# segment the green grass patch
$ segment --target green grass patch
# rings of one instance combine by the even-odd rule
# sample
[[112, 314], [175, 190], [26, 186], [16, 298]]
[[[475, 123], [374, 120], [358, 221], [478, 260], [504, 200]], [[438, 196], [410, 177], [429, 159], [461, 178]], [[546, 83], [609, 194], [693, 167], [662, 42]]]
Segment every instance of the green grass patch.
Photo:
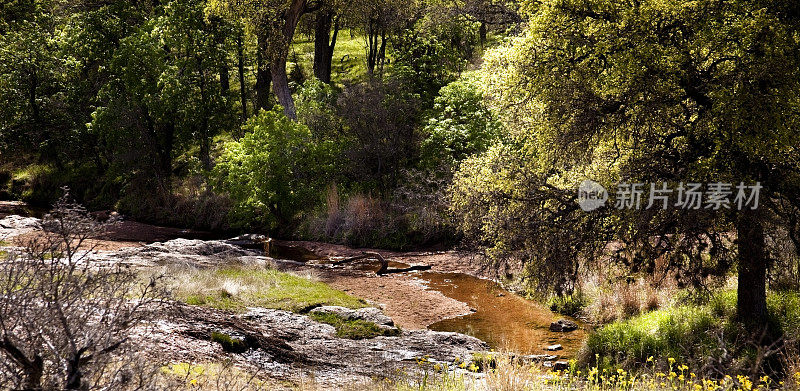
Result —
[[332, 288], [326, 284], [304, 277], [271, 269], [235, 267], [220, 268], [179, 272], [173, 285], [173, 293], [177, 299], [191, 305], [198, 305], [240, 312], [249, 307], [257, 307], [279, 309], [297, 312], [303, 312], [316, 306], [333, 305], [351, 308], [362, 308], [366, 306], [365, 301]]
[[581, 292], [576, 292], [572, 294], [561, 296], [552, 296], [548, 299], [547, 304], [551, 311], [569, 316], [575, 316], [581, 313], [583, 309], [587, 306], [588, 302], [585, 296]]
[[[608, 368], [619, 366], [630, 368], [647, 366], [651, 356], [657, 359], [680, 358], [691, 366], [701, 367], [706, 362], [722, 362], [732, 358], [722, 356], [734, 354], [731, 371], [746, 370], [756, 357], [755, 347], [748, 343], [747, 333], [741, 324], [735, 321], [736, 290], [724, 290], [714, 294], [704, 303], [677, 306], [654, 311], [603, 326], [588, 337], [585, 348], [580, 357], [583, 363]], [[800, 337], [800, 294], [796, 292], [770, 292], [767, 299], [772, 331], [781, 331], [786, 339], [792, 341]]]
[[[346, 83], [363, 81], [367, 78], [366, 64], [365, 37], [362, 33], [346, 29], [339, 31], [332, 61], [331, 81], [340, 86]], [[298, 35], [293, 43], [288, 66], [291, 72], [292, 67], [299, 65], [306, 79], [313, 77], [313, 65], [314, 47], [313, 36]], [[387, 61], [383, 71], [388, 72], [391, 67], [391, 61]]]
[[230, 352], [237, 353], [241, 353], [247, 350], [247, 344], [240, 340], [232, 337], [226, 334], [218, 332], [212, 332], [211, 336], [211, 340], [220, 344], [225, 351]]
[[399, 329], [384, 329], [371, 322], [357, 319], [353, 320], [345, 319], [337, 315], [328, 313], [312, 313], [308, 315], [316, 321], [334, 326], [336, 330], [336, 336], [341, 338], [356, 339], [366, 339], [381, 336], [393, 336], [399, 333]]

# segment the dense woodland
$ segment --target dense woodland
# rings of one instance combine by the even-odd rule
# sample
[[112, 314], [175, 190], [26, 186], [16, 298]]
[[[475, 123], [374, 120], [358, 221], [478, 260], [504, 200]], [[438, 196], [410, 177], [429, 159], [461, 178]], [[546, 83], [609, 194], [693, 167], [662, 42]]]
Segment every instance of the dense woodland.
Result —
[[[695, 363], [718, 357], [713, 367], [791, 376], [800, 336], [800, 79], [800, 3], [789, 0], [612, 1], [608, 0], [315, 0], [4, 0], [0, 5], [0, 197], [47, 207], [61, 196], [64, 188], [91, 210], [115, 210], [136, 221], [222, 232], [262, 232], [274, 237], [314, 240], [377, 248], [410, 249], [434, 245], [463, 246], [480, 252], [502, 280], [572, 316], [587, 306], [587, 275], [614, 286], [621, 281], [674, 286], [682, 304], [693, 303], [712, 312], [670, 338], [699, 337], [694, 352], [676, 350], [677, 341], [653, 342], [636, 333], [647, 306], [595, 321], [612, 325], [588, 340], [589, 350], [626, 365], [644, 364], [650, 354], [682, 354]], [[724, 182], [760, 184], [759, 208], [657, 208], [634, 210], [607, 206], [587, 213], [578, 205], [578, 185], [587, 178], [600, 183], [613, 194], [619, 182], [671, 184]]]

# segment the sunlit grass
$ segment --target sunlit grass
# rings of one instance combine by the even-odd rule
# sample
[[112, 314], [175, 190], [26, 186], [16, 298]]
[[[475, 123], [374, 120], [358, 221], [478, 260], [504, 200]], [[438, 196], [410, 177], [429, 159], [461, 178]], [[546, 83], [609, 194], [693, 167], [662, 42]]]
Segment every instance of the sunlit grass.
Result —
[[320, 305], [334, 305], [352, 308], [361, 308], [367, 306], [364, 301], [310, 278], [266, 268], [230, 266], [221, 268], [197, 270], [184, 270], [176, 273], [172, 287], [174, 296], [179, 300], [191, 305], [200, 305], [224, 310], [243, 311], [248, 307], [257, 307], [279, 309], [301, 312]]
[[[362, 33], [353, 30], [345, 29], [339, 32], [333, 56], [331, 78], [334, 83], [341, 85], [346, 83], [362, 81], [366, 78], [367, 73], [366, 66], [366, 53], [365, 48], [366, 42]], [[299, 63], [306, 77], [313, 77], [314, 40], [312, 36], [298, 35], [294, 41], [289, 60]], [[385, 70], [389, 72], [391, 61], [385, 65]], [[292, 63], [288, 66], [291, 70]]]
[[[626, 368], [638, 368], [646, 364], [649, 357], [685, 357], [689, 365], [700, 368], [709, 360], [717, 359], [720, 352], [729, 350], [737, 354], [733, 358], [739, 367], [731, 370], [745, 369], [758, 353], [747, 342], [746, 331], [736, 319], [736, 290], [723, 290], [716, 293], [703, 303], [679, 305], [657, 310], [603, 326], [589, 336], [581, 356], [583, 362], [599, 365], [604, 368], [620, 365]], [[771, 331], [780, 333], [789, 341], [796, 341], [800, 336], [800, 295], [796, 292], [770, 292], [767, 299], [770, 316]], [[598, 356], [602, 361], [598, 363], [593, 360]]]

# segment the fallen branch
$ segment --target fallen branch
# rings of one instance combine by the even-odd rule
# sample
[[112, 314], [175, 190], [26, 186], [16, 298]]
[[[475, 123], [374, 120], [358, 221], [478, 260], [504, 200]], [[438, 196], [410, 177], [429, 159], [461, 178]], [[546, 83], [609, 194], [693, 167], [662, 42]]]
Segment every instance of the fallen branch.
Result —
[[360, 255], [340, 260], [334, 263], [335, 267], [345, 263], [363, 259], [377, 259], [381, 264], [380, 270], [376, 271], [376, 275], [382, 275], [394, 273], [400, 273], [418, 270], [430, 270], [432, 266], [426, 265], [416, 265], [405, 268], [391, 269], [388, 268], [388, 262], [381, 254], [374, 252], [364, 252]]

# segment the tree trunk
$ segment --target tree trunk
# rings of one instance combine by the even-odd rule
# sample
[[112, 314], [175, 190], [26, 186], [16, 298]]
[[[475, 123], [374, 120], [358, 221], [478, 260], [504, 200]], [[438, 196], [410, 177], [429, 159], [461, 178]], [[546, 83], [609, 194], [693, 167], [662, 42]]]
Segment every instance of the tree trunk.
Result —
[[297, 118], [296, 111], [288, 81], [288, 76], [286, 70], [286, 57], [282, 57], [274, 59], [270, 67], [273, 81], [273, 89], [280, 105], [283, 106], [285, 115], [289, 118], [293, 120]]
[[378, 43], [377, 22], [371, 19], [370, 18], [367, 28], [366, 32], [367, 44], [367, 71], [370, 75], [374, 74], [374, 71], [376, 63], [378, 48]]
[[286, 70], [286, 64], [290, 45], [293, 41], [293, 37], [300, 18], [307, 10], [307, 0], [292, 0], [284, 15], [283, 25], [281, 29], [283, 35], [283, 39], [271, 39], [270, 43], [277, 46], [268, 51], [272, 55], [270, 59], [270, 67], [274, 92], [280, 104], [283, 106], [285, 115], [293, 120], [297, 118], [293, 99], [288, 82], [288, 76]]
[[245, 82], [244, 59], [244, 54], [243, 33], [240, 33], [237, 37], [236, 46], [237, 44], [237, 65], [241, 104], [242, 107], [241, 112], [241, 121], [245, 122], [247, 118], [247, 91]]
[[229, 70], [227, 65], [223, 65], [220, 69], [219, 73], [220, 79], [220, 87], [223, 95], [228, 95], [230, 88], [230, 79]]
[[269, 110], [269, 100], [270, 86], [272, 79], [269, 67], [265, 62], [262, 53], [266, 51], [266, 37], [259, 36], [257, 39], [258, 43], [258, 48], [256, 56], [257, 67], [255, 88], [256, 92], [255, 111], [262, 109]]
[[[321, 11], [317, 13], [315, 32], [315, 37], [314, 72], [316, 77], [324, 83], [329, 84], [331, 80], [332, 60], [338, 32], [338, 21], [334, 22], [334, 14], [330, 11]], [[333, 37], [330, 36], [333, 27]]]
[[766, 275], [767, 265], [764, 234], [762, 225], [756, 214], [756, 211], [747, 210], [741, 212], [737, 225], [738, 265], [737, 312], [738, 319], [744, 323], [753, 331], [757, 331], [763, 328], [767, 322], [766, 291]]

